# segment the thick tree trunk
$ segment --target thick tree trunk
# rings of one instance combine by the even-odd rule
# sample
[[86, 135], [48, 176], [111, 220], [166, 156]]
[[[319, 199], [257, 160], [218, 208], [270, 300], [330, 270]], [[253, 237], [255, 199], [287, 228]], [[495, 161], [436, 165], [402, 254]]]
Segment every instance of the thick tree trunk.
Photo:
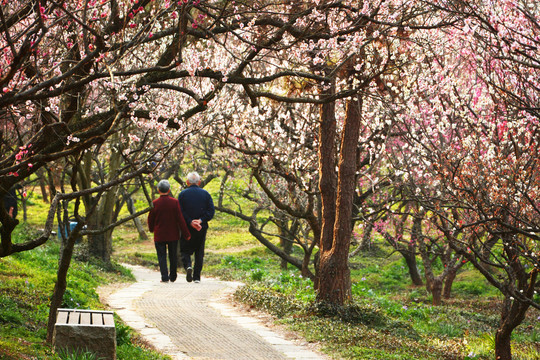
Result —
[[[316, 267], [317, 272], [316, 277], [315, 288], [319, 290], [322, 279], [320, 277], [324, 272], [322, 265], [322, 254], [332, 251], [333, 239], [333, 230], [335, 219], [336, 207], [335, 198], [336, 200], [337, 176], [335, 171], [336, 165], [336, 161], [335, 157], [336, 151], [336, 130], [335, 103], [331, 102], [321, 106], [320, 117], [318, 158], [319, 156], [319, 188], [321, 195], [322, 212], [321, 217], [322, 222], [319, 247], [319, 263]], [[334, 83], [326, 93], [331, 96], [335, 90]], [[328, 281], [326, 276], [323, 281]]]
[[432, 296], [432, 304], [435, 306], [440, 306], [442, 303], [442, 295], [443, 283], [442, 278], [432, 278], [429, 283], [430, 287], [429, 291], [431, 292]]
[[[88, 221], [88, 226], [89, 230], [101, 230], [109, 225], [113, 222], [114, 214], [114, 207], [118, 193], [118, 187], [113, 187], [106, 192], [101, 198], [96, 210], [91, 217], [92, 221]], [[89, 249], [90, 255], [103, 261], [109, 265], [112, 252], [112, 229], [103, 233], [90, 235], [88, 237]], [[120, 150], [112, 152], [109, 159], [108, 175], [107, 177], [108, 181], [115, 179], [122, 160]], [[115, 134], [112, 138], [112, 143], [120, 145], [118, 134]], [[91, 169], [87, 169], [88, 173], [85, 175], [89, 178]]]
[[451, 292], [453, 283], [457, 275], [458, 268], [450, 268], [452, 269], [448, 269], [448, 272], [446, 277], [444, 281], [443, 296], [443, 298], [448, 299], [452, 298], [451, 297]]
[[[90, 256], [101, 260], [106, 264], [110, 263], [112, 252], [112, 231], [108, 231], [101, 233], [88, 235], [88, 247]], [[111, 199], [111, 195], [116, 193], [113, 188], [102, 198], [98, 208], [99, 210], [93, 213], [87, 220], [89, 230], [101, 230], [111, 223], [112, 214], [114, 209], [113, 204], [113, 199]]]
[[[106, 264], [110, 263], [112, 252], [112, 247], [108, 238], [105, 233], [96, 234], [88, 235], [89, 254], [93, 257], [102, 261]], [[96, 230], [100, 228], [99, 226], [92, 227], [91, 228], [89, 224], [89, 229]]]
[[355, 188], [358, 140], [361, 121], [361, 110], [362, 106], [361, 97], [358, 95], [347, 102], [347, 111], [342, 133], [340, 155], [338, 169], [338, 184], [335, 219], [331, 249], [325, 248], [321, 251], [320, 268], [320, 280], [318, 296], [318, 300], [336, 305], [342, 305], [351, 300], [351, 291], [350, 270], [348, 266], [348, 259], [352, 230], [352, 224], [351, 220], [353, 208], [353, 201]]
[[348, 266], [347, 261], [343, 261], [343, 258], [334, 252], [327, 252], [321, 255], [320, 264], [320, 270], [321, 278], [318, 295], [317, 296], [318, 301], [328, 303], [334, 305], [342, 305], [351, 300], [350, 270]]
[[321, 246], [321, 251], [331, 250], [333, 241], [333, 229], [335, 220], [336, 208], [336, 203], [337, 175], [335, 172], [336, 162], [335, 157], [336, 149], [335, 140], [336, 130], [335, 107], [334, 103], [322, 105], [321, 118], [321, 123], [319, 131], [319, 187], [321, 192], [322, 208], [322, 221]]
[[507, 296], [503, 303], [503, 308], [501, 314], [501, 321], [499, 327], [496, 332], [495, 339], [495, 360], [512, 360], [511, 345], [511, 336], [514, 329], [521, 324], [529, 307], [528, 304], [518, 302], [517, 300], [513, 300]]
[[512, 330], [506, 327], [502, 327], [504, 328], [500, 328], [496, 331], [495, 340], [495, 360], [512, 360], [511, 347], [511, 336]]
[[416, 256], [414, 248], [411, 244], [408, 251], [400, 251], [400, 254], [404, 257], [412, 283], [416, 286], [419, 286], [423, 285], [423, 281], [418, 269]]

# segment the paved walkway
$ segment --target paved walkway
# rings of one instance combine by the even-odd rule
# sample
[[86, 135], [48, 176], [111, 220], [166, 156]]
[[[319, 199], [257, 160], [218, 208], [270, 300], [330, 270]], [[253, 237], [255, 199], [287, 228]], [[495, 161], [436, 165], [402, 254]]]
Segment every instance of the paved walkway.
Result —
[[264, 360], [283, 359], [311, 360], [328, 359], [305, 346], [290, 340], [266, 327], [256, 316], [249, 316], [234, 308], [228, 297], [239, 284], [211, 279], [203, 277], [200, 283], [187, 283], [184, 276], [179, 275], [179, 279], [174, 283], [159, 283], [160, 273], [138, 266], [124, 265], [132, 270], [137, 282], [118, 290], [107, 296], [105, 301], [129, 326], [133, 328], [158, 349], [176, 359], [217, 360], [221, 359], [240, 360], [260, 359]]

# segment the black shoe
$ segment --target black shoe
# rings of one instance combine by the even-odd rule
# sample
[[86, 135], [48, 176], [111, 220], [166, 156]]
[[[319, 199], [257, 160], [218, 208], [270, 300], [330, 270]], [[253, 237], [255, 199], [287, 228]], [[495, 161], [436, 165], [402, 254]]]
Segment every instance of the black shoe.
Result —
[[187, 282], [192, 282], [193, 278], [192, 275], [193, 271], [191, 267], [188, 267], [186, 270], [186, 278]]
[[167, 283], [170, 281], [166, 280], [162, 280], [159, 282], [163, 283]]

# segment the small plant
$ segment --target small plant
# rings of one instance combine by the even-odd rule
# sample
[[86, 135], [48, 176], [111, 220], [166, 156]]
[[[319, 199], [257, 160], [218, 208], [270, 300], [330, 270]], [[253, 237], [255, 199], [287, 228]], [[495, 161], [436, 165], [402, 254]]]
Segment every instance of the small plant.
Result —
[[264, 270], [260, 269], [252, 269], [250, 275], [251, 280], [256, 281], [261, 281], [264, 277], [266, 273]]
[[58, 354], [61, 359], [62, 360], [101, 360], [101, 358], [99, 358], [93, 353], [87, 351], [79, 350], [81, 349], [76, 349], [72, 351], [63, 348], [58, 351]]
[[474, 360], [479, 359], [479, 355], [478, 355], [471, 351], [471, 352], [463, 358], [466, 360]]
[[453, 324], [447, 323], [443, 323], [438, 326], [438, 333], [445, 336], [452, 337], [456, 337], [461, 336], [463, 332], [462, 331], [459, 327]]
[[124, 323], [117, 319], [115, 320], [116, 326], [116, 338], [117, 346], [121, 346], [125, 344], [130, 344], [131, 342], [132, 333], [132, 329], [124, 324]]

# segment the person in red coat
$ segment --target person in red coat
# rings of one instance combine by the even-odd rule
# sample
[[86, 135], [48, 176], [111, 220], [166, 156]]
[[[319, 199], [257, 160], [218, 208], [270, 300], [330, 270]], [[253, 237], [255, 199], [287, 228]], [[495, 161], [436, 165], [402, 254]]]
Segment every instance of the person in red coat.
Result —
[[[178, 254], [177, 256], [178, 243], [182, 234], [184, 238], [191, 238], [189, 230], [183, 216], [178, 200], [170, 196], [170, 183], [166, 180], [161, 180], [157, 187], [160, 197], [153, 201], [153, 207], [150, 211], [147, 220], [149, 229], [154, 235], [154, 240], [161, 276], [161, 282], [175, 281], [177, 277], [177, 272]], [[168, 253], [170, 272], [167, 267], [167, 251]]]

